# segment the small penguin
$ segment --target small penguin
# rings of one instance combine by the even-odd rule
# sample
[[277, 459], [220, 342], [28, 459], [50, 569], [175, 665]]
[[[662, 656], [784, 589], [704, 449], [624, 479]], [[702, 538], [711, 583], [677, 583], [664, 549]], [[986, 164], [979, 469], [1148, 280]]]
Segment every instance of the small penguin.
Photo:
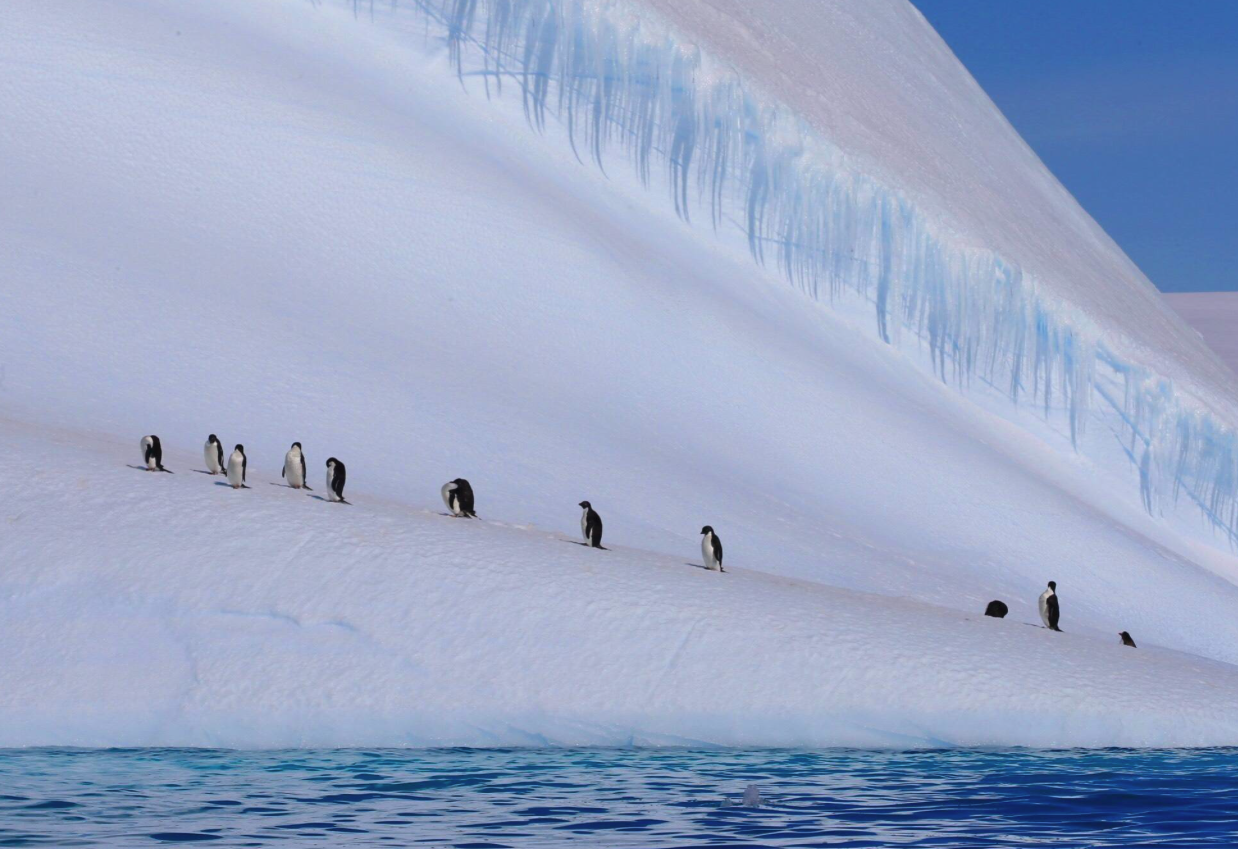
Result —
[[212, 433], [209, 435], [204, 447], [204, 457], [206, 465], [206, 469], [209, 474], [214, 475], [225, 473], [226, 467], [223, 456], [222, 445], [216, 435]]
[[582, 534], [590, 547], [602, 549], [601, 543], [603, 528], [601, 517], [593, 509], [589, 501], [583, 501], [578, 504], [583, 510], [581, 521]]
[[725, 572], [722, 565], [723, 557], [723, 549], [720, 540], [714, 532], [711, 526], [702, 527], [702, 550], [705, 568], [712, 571]]
[[290, 487], [297, 489], [303, 488], [312, 491], [307, 482], [305, 457], [300, 442], [294, 442], [286, 455], [284, 466], [280, 475], [287, 480]]
[[1008, 614], [1008, 606], [1000, 600], [993, 600], [987, 605], [984, 616], [1003, 618]]
[[229, 458], [227, 466], [227, 481], [234, 489], [246, 487], [247, 461], [243, 445], [237, 444]]
[[1133, 648], [1137, 647], [1135, 642], [1127, 630], [1119, 633], [1120, 640], [1123, 646], [1128, 646]]
[[159, 437], [155, 435], [147, 435], [142, 438], [140, 444], [143, 455], [143, 461], [147, 471], [167, 471], [162, 465], [162, 454], [161, 443]]
[[346, 469], [344, 463], [333, 457], [326, 460], [327, 500], [331, 502], [348, 503], [343, 496], [346, 477]]
[[476, 518], [474, 507], [474, 494], [470, 484], [466, 479], [458, 478], [443, 485], [441, 492], [442, 497], [447, 507], [454, 517], [471, 517]]
[[1047, 590], [1043, 592], [1039, 598], [1039, 610], [1044, 626], [1053, 631], [1060, 631], [1058, 625], [1060, 614], [1059, 602], [1056, 593], [1056, 585], [1055, 581], [1049, 581]]

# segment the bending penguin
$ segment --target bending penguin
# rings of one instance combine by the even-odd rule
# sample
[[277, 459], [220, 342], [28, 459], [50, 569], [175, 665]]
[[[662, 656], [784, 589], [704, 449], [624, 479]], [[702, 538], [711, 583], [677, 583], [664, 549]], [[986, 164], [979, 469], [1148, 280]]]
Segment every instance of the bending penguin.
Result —
[[147, 471], [168, 471], [162, 465], [162, 452], [160, 438], [156, 435], [148, 435], [143, 437], [140, 443], [143, 454], [143, 461]]
[[286, 455], [284, 466], [280, 476], [286, 479], [290, 487], [296, 489], [304, 488], [312, 492], [312, 488], [307, 485], [306, 465], [303, 450], [300, 442], [294, 442]]
[[720, 540], [714, 532], [711, 526], [702, 527], [702, 550], [705, 568], [712, 571], [726, 572], [722, 567], [723, 555], [723, 549]]
[[1137, 647], [1135, 642], [1128, 631], [1121, 631], [1119, 635], [1122, 645], [1134, 648]]
[[211, 433], [204, 446], [204, 456], [207, 472], [212, 475], [226, 473], [226, 466], [223, 455], [222, 445], [216, 435]]
[[327, 500], [331, 502], [348, 503], [343, 496], [346, 477], [346, 469], [344, 463], [333, 457], [326, 460]]
[[441, 492], [442, 497], [449, 511], [456, 517], [469, 517], [476, 518], [474, 506], [474, 494], [470, 484], [466, 479], [458, 478], [443, 485]]
[[247, 461], [242, 444], [237, 444], [229, 458], [227, 466], [227, 481], [234, 489], [246, 487]]
[[578, 504], [583, 510], [581, 521], [582, 534], [588, 545], [593, 548], [604, 549], [601, 544], [603, 528], [602, 521], [598, 513], [594, 511], [589, 501], [583, 501]]
[[1056, 581], [1049, 581], [1047, 590], [1042, 593], [1039, 598], [1039, 610], [1043, 623], [1049, 630], [1060, 631], [1058, 625], [1060, 614], [1059, 602], [1056, 593]]
[[1008, 606], [1000, 600], [993, 600], [987, 605], [984, 616], [998, 618], [1004, 618], [1008, 612]]

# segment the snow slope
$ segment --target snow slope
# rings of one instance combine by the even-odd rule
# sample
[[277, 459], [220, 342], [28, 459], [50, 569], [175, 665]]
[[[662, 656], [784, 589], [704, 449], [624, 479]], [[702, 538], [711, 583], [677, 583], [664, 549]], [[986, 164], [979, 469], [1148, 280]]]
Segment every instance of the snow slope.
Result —
[[890, 746], [1023, 744], [1036, 746], [1191, 745], [1238, 741], [1238, 668], [1154, 647], [1123, 648], [1114, 635], [1056, 634], [1029, 626], [1027, 604], [1003, 621], [736, 568], [722, 576], [699, 567], [691, 551], [657, 554], [623, 547], [597, 552], [546, 528], [457, 519], [385, 501], [333, 506], [255, 475], [250, 490], [233, 491], [217, 478], [192, 472], [201, 458], [179, 453], [166, 459], [176, 475], [151, 474], [125, 467], [134, 452], [125, 444], [84, 447], [73, 433], [30, 433], [10, 425], [0, 462], [29, 481], [20, 507], [6, 505], [8, 529], [35, 521], [52, 538], [40, 563], [6, 556], [0, 643], [10, 648], [0, 700], [0, 746], [29, 743], [99, 746], [162, 745], [294, 747], [305, 745], [817, 745]]
[[[336, 4], [53, 0], [10, 8], [0, 32], [0, 195], [0, 260], [5, 308], [0, 311], [0, 446], [14, 495], [3, 504], [0, 586], [8, 661], [0, 667], [0, 743], [249, 745], [554, 741], [879, 742], [1234, 743], [1232, 727], [1214, 708], [1234, 695], [1238, 557], [1189, 510], [1145, 509], [1134, 441], [1096, 410], [1076, 452], [1060, 395], [1044, 416], [976, 377], [966, 392], [935, 378], [931, 352], [911, 334], [898, 346], [876, 339], [868, 300], [842, 295], [831, 310], [752, 262], [745, 234], [686, 222], [627, 168], [580, 166], [559, 123], [531, 132], [518, 89], [488, 101], [477, 78], [459, 79], [419, 16], [356, 17]], [[348, 463], [351, 511], [268, 487], [291, 440], [304, 442], [315, 482], [328, 454]], [[255, 489], [235, 494], [194, 473], [207, 432], [246, 445]], [[991, 597], [1008, 601], [1014, 621], [1035, 622], [1034, 600], [1049, 578], [1062, 588], [1065, 636], [1010, 623], [970, 622]], [[460, 475], [472, 480], [483, 517], [518, 528], [439, 522], [438, 485]], [[603, 513], [613, 570], [552, 536], [575, 526], [583, 497]], [[719, 529], [733, 577], [688, 570], [703, 523]], [[175, 477], [130, 471], [141, 434], [161, 434]], [[1051, 666], [1081, 700], [1033, 697], [1028, 686]], [[1114, 648], [1123, 628], [1141, 643], [1135, 658]], [[1191, 341], [1164, 362], [1198, 366]]]
[[[1202, 292], [1198, 293], [1169, 293], [1162, 296], [1202, 337], [1234, 374], [1238, 374], [1238, 292]], [[1231, 375], [1230, 382], [1234, 386], [1234, 379]]]

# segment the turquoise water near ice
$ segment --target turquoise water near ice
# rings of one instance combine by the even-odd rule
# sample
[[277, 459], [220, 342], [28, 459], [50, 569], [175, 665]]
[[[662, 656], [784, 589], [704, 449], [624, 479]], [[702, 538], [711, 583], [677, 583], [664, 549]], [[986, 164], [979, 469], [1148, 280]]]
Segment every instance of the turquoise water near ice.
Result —
[[[0, 750], [0, 846], [147, 846], [191, 842], [220, 846], [419, 846], [470, 849], [575, 845], [650, 847], [826, 846], [838, 847], [911, 846], [985, 847], [1238, 846], [1238, 750], [943, 751], [528, 750], [345, 750], [258, 752], [164, 749], [100, 750]], [[759, 787], [760, 806], [742, 804], [747, 786]]]

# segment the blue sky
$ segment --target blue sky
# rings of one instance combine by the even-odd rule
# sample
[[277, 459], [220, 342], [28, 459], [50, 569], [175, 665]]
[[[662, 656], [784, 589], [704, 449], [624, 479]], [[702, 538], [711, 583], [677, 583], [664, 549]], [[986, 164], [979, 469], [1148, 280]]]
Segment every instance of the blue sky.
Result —
[[1238, 290], [1238, 0], [913, 0], [1015, 127], [1058, 178], [1163, 291]]

